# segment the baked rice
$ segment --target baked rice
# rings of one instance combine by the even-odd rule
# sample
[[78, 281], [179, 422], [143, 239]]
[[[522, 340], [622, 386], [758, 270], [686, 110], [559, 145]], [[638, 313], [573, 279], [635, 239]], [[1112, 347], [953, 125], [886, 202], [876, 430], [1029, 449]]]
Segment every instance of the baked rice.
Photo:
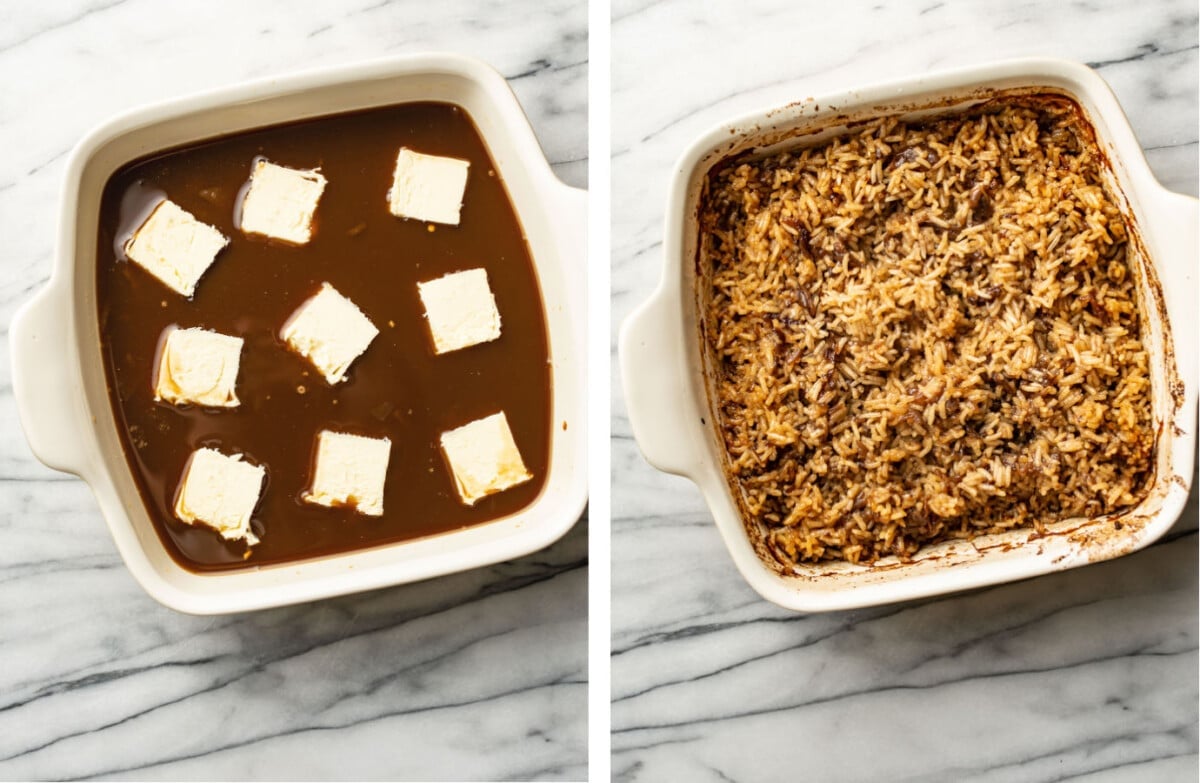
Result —
[[866, 564], [891, 554], [906, 561], [921, 547], [938, 541], [1120, 512], [1138, 504], [1153, 477], [1155, 444], [1148, 353], [1142, 342], [1136, 275], [1128, 223], [1100, 179], [1105, 162], [1076, 105], [1063, 97], [1045, 95], [997, 99], [963, 113], [909, 123], [885, 117], [813, 146], [755, 159], [733, 159], [713, 169], [706, 182], [700, 210], [701, 305], [720, 436], [726, 449], [726, 473], [751, 530], [764, 530], [768, 548], [784, 565], [832, 559]]

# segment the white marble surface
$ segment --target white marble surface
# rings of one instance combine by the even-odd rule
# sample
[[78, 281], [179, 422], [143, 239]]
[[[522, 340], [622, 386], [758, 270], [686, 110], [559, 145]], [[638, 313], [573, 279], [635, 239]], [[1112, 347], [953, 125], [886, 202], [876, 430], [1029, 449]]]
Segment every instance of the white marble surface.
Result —
[[[761, 601], [738, 576], [694, 486], [647, 467], [635, 448], [614, 377], [613, 468], [613, 778], [629, 781], [912, 781], [1195, 781], [1197, 777], [1197, 546], [1195, 493], [1183, 519], [1162, 542], [1132, 557], [1044, 578], [931, 601], [821, 616], [796, 616]], [[688, 142], [726, 117], [770, 105], [932, 69], [1025, 55], [1061, 56], [1095, 64], [1117, 92], [1158, 176], [1169, 188], [1197, 193], [1197, 9], [1194, 0], [1092, 0], [1088, 2], [879, 2], [614, 0], [613, 7], [613, 330], [659, 279], [661, 220], [670, 168]]]
[[[287, 609], [208, 619], [183, 616], [158, 606], [135, 585], [119, 559], [86, 486], [36, 464], [22, 438], [11, 393], [7, 340], [0, 352], [0, 779], [83, 778], [255, 778], [578, 779], [586, 776], [586, 523], [549, 550], [503, 565], [419, 584]], [[0, 259], [0, 325], [5, 331], [15, 309], [48, 276], [64, 157], [85, 131], [117, 111], [181, 94], [291, 70], [430, 49], [448, 49], [479, 56], [509, 77], [556, 169], [569, 184], [586, 185], [587, 10], [576, 0], [442, 0], [438, 2], [244, 2], [166, 3], [147, 0], [70, 0], [0, 4]]]

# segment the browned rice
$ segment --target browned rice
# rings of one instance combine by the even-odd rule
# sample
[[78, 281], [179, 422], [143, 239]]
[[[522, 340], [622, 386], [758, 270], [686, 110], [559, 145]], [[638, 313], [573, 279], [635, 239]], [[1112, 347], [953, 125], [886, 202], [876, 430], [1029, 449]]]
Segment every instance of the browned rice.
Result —
[[710, 173], [701, 208], [701, 252], [712, 282], [703, 288], [707, 349], [717, 375], [714, 389], [729, 478], [753, 530], [762, 524], [771, 550], [784, 563], [837, 559], [866, 563], [891, 554], [906, 559], [928, 543], [1128, 509], [1145, 491], [1154, 466], [1148, 355], [1140, 340], [1138, 305], [1125, 219], [1100, 182], [1101, 158], [1073, 103], [1047, 95], [995, 100], [984, 107], [915, 124], [883, 119], [821, 144], [756, 160], [731, 161]]

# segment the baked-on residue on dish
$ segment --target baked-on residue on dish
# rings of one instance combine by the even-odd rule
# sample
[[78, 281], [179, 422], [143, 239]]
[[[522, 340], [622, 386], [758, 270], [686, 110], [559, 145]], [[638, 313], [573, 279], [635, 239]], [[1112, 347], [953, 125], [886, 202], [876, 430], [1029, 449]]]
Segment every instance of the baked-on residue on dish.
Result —
[[727, 474], [751, 530], [762, 526], [768, 548], [784, 565], [834, 559], [866, 564], [892, 554], [904, 560], [932, 542], [1127, 510], [1141, 499], [1154, 470], [1149, 356], [1140, 339], [1139, 306], [1127, 222], [1101, 182], [1104, 160], [1073, 102], [1049, 95], [1000, 98], [963, 113], [907, 124], [890, 117], [820, 143], [758, 159], [733, 159], [711, 171], [700, 209], [701, 297], [719, 432], [725, 446]]

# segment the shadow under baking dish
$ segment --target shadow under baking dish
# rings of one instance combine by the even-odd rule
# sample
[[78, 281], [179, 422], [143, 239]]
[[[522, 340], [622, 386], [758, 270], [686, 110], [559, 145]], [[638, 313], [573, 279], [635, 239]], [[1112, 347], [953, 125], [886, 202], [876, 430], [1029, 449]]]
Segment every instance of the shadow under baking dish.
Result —
[[[544, 486], [551, 455], [551, 378], [544, 308], [534, 265], [518, 218], [480, 134], [463, 109], [445, 103], [411, 103], [273, 126], [157, 153], [121, 168], [106, 182], [101, 205], [96, 248], [98, 315], [107, 385], [125, 456], [154, 527], [173, 560], [190, 571], [213, 571], [297, 561], [434, 535], [498, 519], [530, 506]], [[123, 232], [121, 200], [135, 190], [157, 190], [232, 239], [201, 280], [192, 301], [186, 300], [114, 251]], [[262, 541], [249, 552], [242, 542], [226, 542], [210, 529], [182, 524], [173, 513], [175, 494], [190, 452], [205, 446], [238, 453], [267, 468], [267, 478], [251, 525]], [[211, 329], [245, 339], [237, 388], [241, 406], [222, 410], [175, 406], [153, 400], [153, 366], [160, 333], [171, 324]], [[313, 239], [301, 247], [243, 234], [234, 225], [235, 204], [256, 155], [292, 168], [320, 168], [329, 182], [318, 207]], [[356, 304], [381, 332], [352, 366], [346, 381], [332, 388], [305, 359], [289, 351], [277, 335], [286, 318], [326, 280]], [[299, 497], [310, 486], [316, 434], [324, 428], [393, 440], [381, 518], [305, 503]], [[439, 446], [440, 433], [503, 409], [532, 480], [468, 506], [460, 500]], [[434, 354], [416, 283], [477, 266], [486, 268], [503, 324], [500, 339], [440, 356]], [[471, 161], [460, 226], [445, 226], [395, 218], [386, 204], [396, 154], [400, 146]]]

